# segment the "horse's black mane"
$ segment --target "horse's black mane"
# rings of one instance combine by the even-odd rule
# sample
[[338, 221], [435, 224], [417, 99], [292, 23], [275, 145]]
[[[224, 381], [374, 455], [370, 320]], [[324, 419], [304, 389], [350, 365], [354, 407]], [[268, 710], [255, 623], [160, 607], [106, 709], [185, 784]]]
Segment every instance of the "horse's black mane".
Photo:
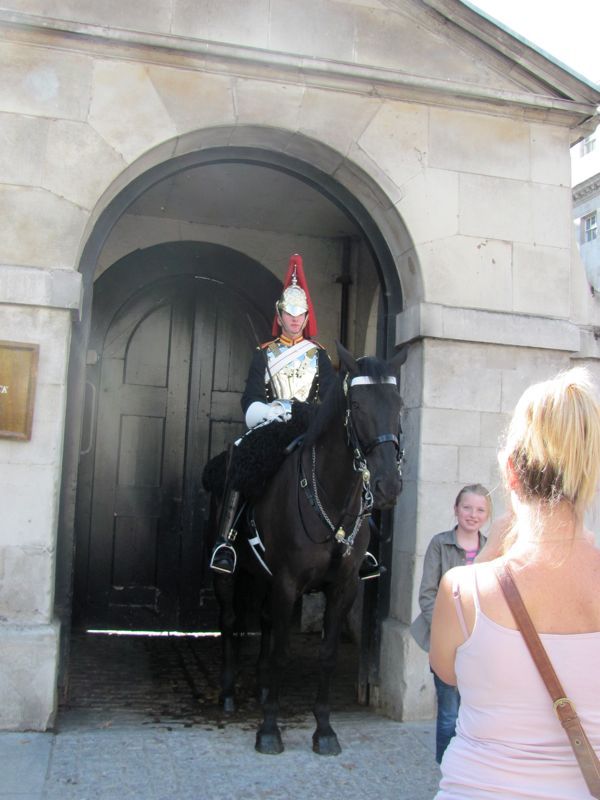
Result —
[[[330, 387], [322, 402], [316, 408], [304, 438], [303, 447], [312, 447], [334, 419], [341, 418], [345, 410], [346, 400], [343, 389], [343, 382], [347, 370], [342, 369]], [[391, 374], [387, 362], [376, 357], [368, 356], [356, 360], [360, 369], [357, 375], [369, 377], [378, 382]]]

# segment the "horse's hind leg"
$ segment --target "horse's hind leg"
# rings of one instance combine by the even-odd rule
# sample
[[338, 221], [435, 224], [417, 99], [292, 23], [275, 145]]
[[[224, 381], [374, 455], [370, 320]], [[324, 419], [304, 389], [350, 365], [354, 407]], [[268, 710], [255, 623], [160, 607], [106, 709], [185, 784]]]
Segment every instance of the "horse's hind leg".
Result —
[[260, 623], [261, 634], [260, 643], [260, 650], [256, 668], [257, 688], [257, 695], [259, 703], [263, 706], [266, 701], [268, 692], [271, 643], [272, 623], [271, 612], [267, 598], [263, 598], [261, 606]]
[[268, 683], [268, 690], [263, 707], [263, 721], [257, 733], [255, 747], [258, 752], [265, 754], [278, 754], [284, 751], [284, 747], [277, 721], [279, 706], [279, 696], [281, 676], [284, 672], [288, 658], [289, 631], [295, 602], [295, 586], [282, 584], [273, 587], [271, 600], [273, 635], [273, 649], [270, 660], [270, 671]]
[[234, 631], [236, 618], [234, 604], [234, 576], [223, 574], [215, 574], [214, 579], [215, 592], [219, 605], [219, 623], [221, 634], [222, 662], [220, 699], [225, 713], [232, 713], [236, 711], [235, 694], [235, 675], [236, 661], [234, 643]]
[[330, 705], [329, 700], [331, 680], [336, 665], [339, 640], [343, 624], [355, 598], [357, 589], [355, 580], [345, 587], [335, 586], [329, 586], [326, 592], [326, 607], [324, 619], [324, 633], [319, 652], [319, 681], [317, 694], [313, 710], [317, 725], [313, 737], [313, 751], [320, 755], [338, 755], [342, 752], [337, 736], [330, 723]]

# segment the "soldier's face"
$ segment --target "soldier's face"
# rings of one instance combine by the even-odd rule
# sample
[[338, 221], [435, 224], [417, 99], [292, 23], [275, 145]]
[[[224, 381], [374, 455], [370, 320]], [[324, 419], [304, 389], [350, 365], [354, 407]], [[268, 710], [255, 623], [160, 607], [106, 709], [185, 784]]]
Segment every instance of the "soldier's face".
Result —
[[306, 318], [306, 313], [301, 314], [296, 316], [292, 315], [285, 311], [281, 311], [281, 316], [282, 332], [290, 338], [295, 338], [302, 332]]

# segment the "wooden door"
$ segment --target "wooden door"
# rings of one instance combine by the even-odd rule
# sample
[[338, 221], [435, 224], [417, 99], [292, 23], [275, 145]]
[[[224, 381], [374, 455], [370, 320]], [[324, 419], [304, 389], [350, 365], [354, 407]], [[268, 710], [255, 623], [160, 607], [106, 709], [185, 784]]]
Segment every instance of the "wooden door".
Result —
[[201, 488], [201, 473], [205, 462], [238, 436], [243, 428], [240, 398], [254, 345], [247, 319], [248, 305], [218, 283], [189, 275], [158, 281], [136, 293], [118, 312], [107, 331], [91, 382], [97, 399], [89, 414], [95, 414], [95, 434], [88, 458], [89, 481], [85, 480], [84, 464], [77, 540], [82, 552], [75, 565], [78, 572], [76, 606], [80, 625], [127, 629], [186, 629], [214, 627], [216, 619], [207, 564], [207, 499]]

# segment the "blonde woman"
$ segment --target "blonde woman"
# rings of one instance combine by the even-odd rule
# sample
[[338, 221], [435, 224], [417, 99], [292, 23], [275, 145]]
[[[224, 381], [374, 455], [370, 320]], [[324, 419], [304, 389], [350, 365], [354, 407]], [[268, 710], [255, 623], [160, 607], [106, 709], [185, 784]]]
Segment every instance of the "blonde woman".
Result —
[[447, 572], [441, 582], [433, 616], [430, 656], [432, 667], [445, 682], [458, 685], [461, 702], [456, 735], [445, 754], [437, 800], [476, 798], [565, 800], [591, 798], [565, 733], [553, 711], [552, 702], [504, 598], [494, 570], [497, 560], [508, 563], [530, 616], [568, 697], [572, 699], [595, 751], [600, 749], [600, 553], [583, 527], [583, 517], [597, 489], [600, 466], [600, 406], [586, 370], [577, 368], [526, 390], [516, 407], [499, 460], [510, 493], [513, 514], [510, 534], [498, 536], [505, 551], [499, 558]]
[[[451, 529], [434, 535], [429, 544], [424, 558], [423, 571], [419, 594], [420, 614], [411, 626], [411, 633], [421, 648], [428, 652], [430, 643], [430, 629], [435, 601], [440, 581], [446, 571], [456, 566], [472, 564], [487, 540], [480, 530], [489, 519], [491, 512], [491, 502], [488, 490], [481, 484], [465, 485], [459, 492], [454, 503], [455, 526]], [[460, 699], [459, 693], [455, 685], [448, 685], [433, 671], [437, 703], [436, 740], [436, 761], [440, 764], [445, 750], [454, 734]]]

